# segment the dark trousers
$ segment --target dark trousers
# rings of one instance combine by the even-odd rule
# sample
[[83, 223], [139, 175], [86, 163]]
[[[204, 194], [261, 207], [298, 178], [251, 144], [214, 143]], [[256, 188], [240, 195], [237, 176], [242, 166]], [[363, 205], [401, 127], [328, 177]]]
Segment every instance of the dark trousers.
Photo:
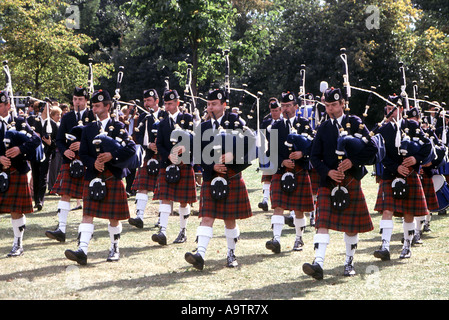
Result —
[[47, 179], [49, 167], [50, 159], [51, 155], [49, 154], [44, 161], [40, 162], [31, 162], [31, 166], [33, 182], [33, 199], [36, 206], [39, 205], [43, 206], [44, 201], [44, 197], [47, 189]]
[[125, 181], [126, 179], [126, 192], [132, 194], [133, 192], [133, 190], [131, 188], [135, 178], [137, 169], [130, 169], [130, 174], [126, 176]]

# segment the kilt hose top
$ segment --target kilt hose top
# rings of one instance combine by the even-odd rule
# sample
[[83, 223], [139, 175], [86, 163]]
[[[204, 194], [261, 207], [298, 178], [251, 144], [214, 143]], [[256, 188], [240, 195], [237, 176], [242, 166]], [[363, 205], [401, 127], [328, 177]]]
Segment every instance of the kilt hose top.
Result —
[[316, 222], [315, 229], [324, 228], [349, 233], [361, 233], [370, 231], [374, 228], [364, 194], [361, 185], [361, 181], [357, 180], [350, 176], [346, 176], [341, 185], [347, 189], [350, 197], [349, 205], [345, 210], [341, 211], [333, 210], [331, 207], [331, 189], [327, 187], [320, 187], [318, 190], [316, 209]]
[[409, 196], [405, 199], [393, 199], [392, 180], [380, 180], [377, 198], [374, 210], [381, 213], [386, 210], [393, 212], [395, 217], [403, 217], [405, 213], [415, 216], [423, 216], [428, 214], [426, 199], [419, 175], [414, 170], [409, 176], [405, 178], [406, 182], [409, 187]]
[[16, 169], [11, 167], [8, 171], [9, 171], [9, 189], [5, 192], [0, 192], [0, 213], [18, 213], [25, 214], [32, 213], [33, 209], [31, 193], [30, 187], [28, 182], [28, 178], [26, 173], [19, 173]]

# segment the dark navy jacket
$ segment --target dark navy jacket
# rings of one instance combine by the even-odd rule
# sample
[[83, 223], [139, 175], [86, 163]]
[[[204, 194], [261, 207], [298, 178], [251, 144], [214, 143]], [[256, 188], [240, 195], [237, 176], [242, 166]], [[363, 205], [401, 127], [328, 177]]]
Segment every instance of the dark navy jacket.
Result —
[[56, 149], [56, 141], [57, 133], [59, 129], [58, 125], [52, 120], [48, 118], [44, 121], [43, 125], [39, 117], [33, 116], [26, 119], [31, 128], [42, 137], [48, 134], [47, 129], [47, 121], [51, 120], [50, 121], [51, 127], [52, 132], [48, 135], [51, 139], [51, 143], [52, 144], [48, 145], [42, 141], [43, 146], [45, 155], [47, 160], [49, 160], [51, 155]]
[[[77, 117], [75, 112], [72, 111], [65, 114], [61, 119], [61, 121], [56, 138], [56, 145], [60, 153], [63, 157], [63, 163], [70, 163], [71, 160], [64, 156], [64, 152], [68, 149], [68, 147], [65, 135], [66, 133], [70, 133], [70, 130], [74, 127], [78, 125]], [[82, 118], [83, 126], [95, 120], [95, 117], [90, 109], [86, 109]]]
[[[21, 154], [16, 157], [11, 159], [11, 166], [18, 170], [19, 173], [24, 174], [30, 171], [30, 167], [27, 160], [33, 160], [36, 154], [36, 148], [40, 146], [41, 142], [42, 142], [38, 135], [32, 130], [25, 119], [21, 117], [17, 117], [13, 118], [10, 116], [7, 124], [15, 123], [15, 127], [18, 132], [23, 130], [27, 132], [29, 136], [29, 140], [27, 142], [16, 145], [13, 141], [9, 147], [18, 146], [21, 152]], [[6, 148], [4, 142], [4, 130], [0, 130], [0, 155], [4, 156], [6, 152]]]
[[[333, 184], [333, 180], [328, 177], [328, 171], [337, 169], [340, 161], [336, 153], [339, 134], [338, 130], [330, 118], [319, 125], [313, 142], [311, 154], [311, 164], [316, 169], [320, 176], [320, 186], [330, 188]], [[368, 143], [363, 151], [349, 158], [354, 166], [345, 172], [357, 180], [361, 180], [365, 176], [367, 172], [365, 165], [371, 161], [377, 152], [377, 149], [374, 143], [369, 137], [369, 132], [366, 126], [363, 130], [362, 135], [368, 139]], [[362, 124], [360, 117], [352, 115], [343, 115], [341, 126], [351, 135], [358, 133], [360, 124]]]
[[[88, 124], [83, 128], [79, 153], [80, 158], [86, 168], [85, 180], [89, 181], [98, 176], [99, 172], [95, 168], [94, 164], [96, 160], [97, 156], [95, 145], [92, 143], [94, 139], [100, 132], [100, 128], [101, 124], [99, 124], [95, 121]], [[107, 169], [111, 171], [115, 178], [122, 179], [130, 173], [129, 168], [122, 169], [113, 165], [118, 161], [121, 162], [133, 156], [136, 152], [136, 146], [133, 140], [128, 139], [125, 147], [112, 150], [104, 150], [104, 152], [111, 152], [113, 159], [105, 164], [105, 170]], [[106, 131], [110, 137], [115, 138], [120, 135], [120, 130], [124, 128], [124, 123], [110, 119], [106, 127]], [[126, 129], [123, 137], [127, 137]]]

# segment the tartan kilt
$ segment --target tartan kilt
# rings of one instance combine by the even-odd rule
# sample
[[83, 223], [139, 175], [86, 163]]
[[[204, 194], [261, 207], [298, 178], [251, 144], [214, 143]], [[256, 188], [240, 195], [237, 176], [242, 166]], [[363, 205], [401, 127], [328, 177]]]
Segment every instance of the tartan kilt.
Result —
[[392, 198], [392, 188], [391, 186], [392, 180], [380, 180], [377, 198], [374, 210], [380, 212], [387, 210], [394, 212], [394, 216], [399, 217], [403, 217], [404, 213], [409, 213], [415, 216], [423, 216], [428, 214], [426, 199], [419, 176], [416, 172], [412, 172], [406, 179], [406, 182], [409, 187], [409, 195], [407, 199], [400, 200]]
[[313, 169], [309, 170], [309, 176], [311, 181], [312, 191], [313, 194], [317, 194], [318, 192], [319, 187], [320, 183], [320, 177], [316, 169], [315, 168], [311, 168]]
[[134, 191], [143, 190], [152, 191], [154, 192], [156, 186], [157, 180], [159, 174], [155, 175], [149, 175], [147, 171], [147, 164], [145, 161], [144, 165], [137, 170], [136, 176], [132, 185], [131, 189]]
[[252, 212], [247, 189], [241, 174], [240, 173], [228, 179], [229, 189], [229, 194], [227, 198], [222, 200], [216, 200], [212, 199], [210, 191], [211, 181], [203, 181], [201, 188], [199, 208], [199, 217], [207, 217], [225, 220], [232, 219], [245, 219], [252, 216]]
[[100, 201], [92, 200], [89, 198], [88, 189], [90, 181], [84, 180], [83, 204], [83, 215], [106, 219], [124, 220], [130, 218], [127, 196], [124, 182], [115, 178], [110, 171], [102, 172], [99, 177], [104, 180], [107, 189], [105, 198]]
[[359, 233], [368, 232], [374, 229], [369, 211], [363, 191], [361, 187], [361, 181], [354, 179], [347, 175], [341, 184], [347, 189], [350, 197], [350, 206], [343, 211], [334, 211], [331, 207], [331, 189], [324, 187], [319, 187], [317, 198], [316, 220], [315, 229], [324, 228], [349, 233]]
[[165, 178], [166, 168], [161, 168], [159, 172], [153, 197], [153, 200], [168, 200], [181, 203], [187, 203], [191, 204], [197, 201], [195, 176], [193, 169], [191, 165], [180, 165], [180, 173], [181, 177], [179, 183], [167, 183]]
[[433, 182], [432, 177], [424, 173], [424, 174], [421, 175], [421, 182], [425, 197], [427, 205], [427, 207], [429, 211], [436, 211], [439, 209], [439, 205], [437, 196], [435, 191]]
[[69, 171], [70, 167], [70, 163], [65, 163], [61, 165], [61, 169], [59, 173], [56, 181], [50, 193], [50, 194], [67, 195], [73, 198], [78, 199], [82, 199], [83, 197], [84, 181], [84, 177], [76, 178], [71, 177]]
[[0, 193], [0, 213], [16, 213], [27, 214], [33, 212], [33, 208], [31, 192], [28, 180], [27, 174], [21, 174], [13, 168], [11, 168], [12, 173], [9, 176], [9, 187], [7, 191], [3, 193]]
[[314, 210], [314, 203], [312, 191], [310, 178], [306, 170], [301, 170], [296, 173], [297, 188], [293, 193], [288, 193], [281, 190], [281, 179], [283, 174], [276, 173], [272, 178], [270, 194], [271, 208], [281, 207], [285, 210], [294, 210], [298, 212], [310, 212]]

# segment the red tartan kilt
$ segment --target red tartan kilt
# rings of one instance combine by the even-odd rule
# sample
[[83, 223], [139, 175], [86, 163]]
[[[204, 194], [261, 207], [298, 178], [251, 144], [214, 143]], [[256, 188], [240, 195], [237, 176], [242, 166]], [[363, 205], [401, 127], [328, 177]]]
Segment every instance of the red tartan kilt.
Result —
[[409, 187], [409, 195], [407, 199], [399, 200], [392, 197], [392, 188], [391, 186], [392, 180], [382, 180], [379, 182], [379, 186], [377, 198], [374, 210], [380, 212], [387, 210], [394, 212], [394, 216], [401, 217], [406, 213], [416, 216], [423, 216], [428, 214], [426, 200], [420, 178], [415, 171], [406, 178], [406, 182]]
[[421, 179], [422, 187], [424, 192], [428, 210], [431, 211], [436, 211], [439, 209], [439, 205], [437, 196], [435, 191], [433, 182], [432, 177], [427, 175], [428, 174], [423, 174], [422, 176], [421, 174]]
[[250, 203], [246, 186], [241, 174], [238, 174], [228, 180], [229, 186], [229, 196], [225, 199], [219, 201], [212, 199], [210, 192], [211, 181], [205, 181], [202, 183], [199, 208], [199, 217], [207, 217], [225, 220], [232, 219], [245, 219], [252, 216], [251, 204]]
[[[17, 171], [9, 175], [9, 187], [7, 191], [3, 193], [0, 193], [0, 213], [16, 213], [27, 214], [33, 212], [33, 207], [30, 187], [29, 186], [27, 174], [21, 174]], [[16, 169], [11, 168], [11, 172]]]
[[83, 177], [79, 178], [75, 178], [71, 177], [69, 172], [70, 166], [69, 162], [61, 165], [61, 169], [59, 173], [56, 181], [51, 191], [51, 194], [66, 195], [70, 196], [72, 198], [78, 199], [82, 199], [83, 197], [84, 181]]
[[296, 174], [296, 178], [298, 186], [296, 190], [291, 193], [287, 193], [281, 190], [281, 182], [282, 174], [274, 174], [271, 183], [270, 196], [271, 206], [273, 209], [279, 207], [283, 208], [285, 210], [294, 210], [298, 212], [310, 212], [314, 210], [314, 204], [312, 191], [310, 178], [306, 170], [302, 170]]
[[313, 194], [317, 194], [319, 188], [320, 182], [320, 177], [316, 169], [312, 168], [313, 169], [309, 170], [309, 175], [311, 182], [312, 190]]
[[165, 176], [166, 171], [164, 167], [160, 169], [156, 184], [156, 188], [153, 196], [153, 200], [168, 200], [181, 203], [187, 203], [191, 204], [197, 201], [196, 189], [196, 185], [194, 171], [191, 165], [181, 165], [181, 171], [180, 169], [181, 178], [178, 183], [167, 183]]
[[264, 175], [266, 174], [262, 175], [261, 180], [262, 183], [269, 182], [267, 183], [271, 182], [272, 179], [272, 175]]
[[106, 184], [106, 195], [103, 200], [99, 201], [89, 199], [88, 189], [90, 181], [84, 180], [83, 206], [83, 215], [91, 216], [98, 218], [107, 219], [124, 220], [130, 218], [127, 195], [124, 182], [113, 177], [109, 178], [112, 174], [108, 171], [100, 176]]
[[141, 190], [153, 191], [154, 192], [156, 186], [158, 175], [149, 175], [147, 171], [147, 166], [146, 161], [144, 165], [138, 169], [132, 186], [132, 190], [136, 191]]
[[350, 203], [348, 208], [341, 212], [332, 210], [330, 197], [331, 193], [331, 189], [324, 187], [319, 187], [317, 198], [316, 221], [315, 228], [324, 228], [349, 233], [357, 233], [368, 232], [374, 229], [370, 214], [366, 202], [364, 194], [361, 187], [361, 182], [357, 180], [347, 176], [343, 181], [341, 185], [347, 189], [350, 197]]

